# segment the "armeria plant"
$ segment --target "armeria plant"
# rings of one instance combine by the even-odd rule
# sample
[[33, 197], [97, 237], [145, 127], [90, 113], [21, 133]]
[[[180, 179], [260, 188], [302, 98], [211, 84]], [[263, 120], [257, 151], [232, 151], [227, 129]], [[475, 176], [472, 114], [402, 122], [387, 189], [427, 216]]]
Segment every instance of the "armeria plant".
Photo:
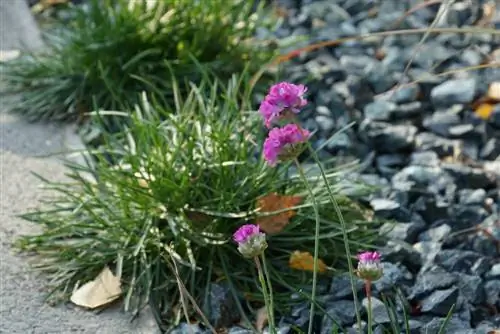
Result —
[[[355, 203], [356, 197], [347, 197], [339, 180], [356, 166], [327, 170], [324, 174], [330, 185], [328, 194], [324, 180], [306, 166], [304, 173], [307, 182], [289, 171], [293, 161], [285, 161], [284, 150], [275, 157], [277, 164], [271, 169], [261, 154], [265, 136], [258, 113], [244, 111], [241, 95], [250, 96], [242, 79], [223, 83], [207, 80], [202, 85], [193, 85], [187, 97], [175, 90], [176, 102], [174, 109], [144, 95], [134, 110], [126, 110], [121, 114], [129, 118], [126, 130], [121, 136], [106, 134], [104, 147], [90, 150], [95, 159], [87, 165], [69, 164], [68, 183], [53, 183], [43, 180], [56, 196], [45, 199], [45, 205], [23, 217], [44, 227], [40, 234], [23, 237], [19, 244], [22, 248], [37, 253], [35, 266], [47, 273], [54, 290], [52, 297], [67, 297], [76, 284], [94, 279], [105, 266], [120, 272], [125, 309], [138, 310], [146, 303], [150, 304], [160, 323], [171, 326], [178, 319], [183, 293], [179, 291], [179, 280], [200, 307], [209, 313], [213, 284], [222, 284], [228, 291], [232, 308], [243, 319], [269, 297], [261, 285], [263, 271], [273, 294], [273, 310], [276, 315], [288, 312], [295, 304], [310, 300], [312, 272], [291, 267], [290, 260], [294, 253], [313, 253], [330, 269], [314, 275], [316, 280], [329, 280], [333, 271], [345, 269], [346, 258], [343, 234], [348, 234], [349, 249], [356, 251], [370, 247], [379, 236], [374, 224]], [[253, 224], [274, 217], [280, 217], [281, 228], [272, 233], [267, 228], [265, 258], [259, 255], [262, 270], [255, 271], [255, 254], [247, 251], [248, 236], [258, 235], [249, 241], [263, 247], [260, 232], [253, 228], [233, 236], [234, 232], [243, 225]], [[306, 138], [303, 132], [297, 132], [293, 123], [277, 135], [275, 145], [281, 145], [285, 140], [294, 143]], [[262, 202], [267, 198], [273, 200], [280, 198], [299, 198], [295, 204], [264, 210]], [[342, 229], [338, 216], [330, 203], [333, 195], [348, 218], [347, 229]], [[237, 320], [230, 318], [220, 323], [212, 323], [214, 327], [229, 326]], [[195, 307], [188, 307], [187, 315], [197, 317]], [[235, 240], [239, 245], [240, 251], [253, 259], [243, 258], [234, 245]], [[360, 184], [358, 195], [366, 195], [365, 189]], [[296, 291], [301, 292], [298, 299], [289, 298]], [[319, 231], [310, 228], [316, 223]]]

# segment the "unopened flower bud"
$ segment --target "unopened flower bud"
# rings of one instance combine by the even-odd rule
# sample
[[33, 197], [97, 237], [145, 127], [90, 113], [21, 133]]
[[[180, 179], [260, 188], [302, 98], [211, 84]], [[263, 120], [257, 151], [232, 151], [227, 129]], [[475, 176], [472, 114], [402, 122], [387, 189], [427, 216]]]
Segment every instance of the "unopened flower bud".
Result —
[[371, 281], [375, 281], [381, 278], [383, 274], [383, 267], [381, 263], [381, 257], [379, 253], [375, 251], [376, 252], [364, 252], [358, 255], [357, 257], [359, 261], [357, 269], [358, 275], [360, 278]]

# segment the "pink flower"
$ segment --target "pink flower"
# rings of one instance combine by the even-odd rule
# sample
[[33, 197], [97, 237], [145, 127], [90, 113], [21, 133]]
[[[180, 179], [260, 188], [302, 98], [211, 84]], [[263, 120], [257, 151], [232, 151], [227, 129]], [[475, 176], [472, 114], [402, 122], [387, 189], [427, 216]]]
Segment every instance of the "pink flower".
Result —
[[260, 233], [260, 227], [257, 225], [251, 224], [247, 224], [242, 226], [235, 232], [233, 236], [233, 240], [239, 244], [247, 242], [248, 239], [253, 236], [259, 233]]
[[357, 257], [359, 261], [357, 271], [358, 269], [358, 276], [366, 280], [375, 281], [379, 279], [383, 274], [383, 267], [381, 263], [381, 258], [380, 253], [375, 251], [373, 252], [366, 252], [360, 253]]
[[238, 250], [244, 257], [251, 258], [259, 255], [267, 248], [267, 244], [265, 234], [260, 231], [260, 226], [252, 224], [247, 224], [240, 227], [233, 235], [233, 240], [238, 243]]
[[267, 138], [264, 143], [263, 148], [264, 157], [270, 166], [274, 166], [279, 161], [285, 161], [296, 157], [302, 150], [302, 144], [308, 140], [310, 134], [308, 131], [301, 128], [295, 124], [288, 124], [281, 128], [273, 128], [269, 133]]
[[306, 105], [308, 101], [302, 96], [307, 92], [307, 88], [303, 85], [297, 85], [285, 82], [281, 82], [272, 86], [264, 100], [262, 102], [259, 110], [264, 119], [266, 127], [270, 127], [272, 122], [282, 117], [286, 116], [286, 112], [291, 112], [295, 114], [300, 113], [300, 108]]

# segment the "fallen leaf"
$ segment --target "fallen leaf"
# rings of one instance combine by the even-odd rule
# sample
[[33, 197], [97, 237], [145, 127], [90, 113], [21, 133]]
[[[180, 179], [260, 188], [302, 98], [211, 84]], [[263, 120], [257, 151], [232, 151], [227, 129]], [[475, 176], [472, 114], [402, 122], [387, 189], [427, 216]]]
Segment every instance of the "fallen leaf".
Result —
[[107, 304], [119, 298], [121, 294], [120, 280], [118, 277], [114, 276], [110, 269], [106, 266], [94, 280], [86, 283], [74, 291], [70, 299], [75, 304], [82, 307], [93, 309]]
[[266, 306], [262, 307], [257, 310], [256, 319], [256, 328], [258, 332], [262, 332], [265, 326], [268, 322], [268, 315], [266, 307], [264, 307]]
[[494, 105], [489, 103], [482, 103], [484, 104], [480, 104], [475, 110], [476, 115], [482, 119], [486, 120], [489, 119], [489, 118], [493, 111], [494, 107]]
[[6, 62], [15, 59], [19, 57], [21, 53], [20, 50], [1, 50], [0, 53], [0, 62]]
[[487, 334], [500, 334], [500, 329], [493, 329], [495, 330], [488, 331]]
[[487, 94], [487, 97], [492, 100], [499, 101], [500, 101], [500, 82], [492, 82], [489, 87]]
[[[289, 261], [289, 267], [293, 269], [305, 271], [314, 271], [314, 257], [308, 252], [294, 251], [291, 255]], [[327, 268], [326, 264], [320, 259], [318, 259], [318, 273], [322, 273], [326, 272]]]
[[[261, 213], [268, 213], [291, 208], [297, 205], [302, 201], [302, 197], [298, 196], [279, 195], [275, 193], [271, 193], [257, 200], [257, 208], [259, 208]], [[285, 226], [289, 224], [290, 219], [296, 215], [296, 212], [292, 210], [288, 210], [274, 215], [258, 217], [256, 220], [256, 224], [258, 224], [263, 231], [269, 234], [275, 234], [281, 232]]]

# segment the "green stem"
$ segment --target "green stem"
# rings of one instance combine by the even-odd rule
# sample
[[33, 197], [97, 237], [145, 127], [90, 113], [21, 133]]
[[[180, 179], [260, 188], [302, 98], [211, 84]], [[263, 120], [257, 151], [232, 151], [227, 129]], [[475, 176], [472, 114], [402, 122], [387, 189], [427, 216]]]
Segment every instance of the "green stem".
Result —
[[308, 330], [308, 334], [312, 334], [315, 307], [315, 303], [317, 283], [318, 266], [319, 248], [319, 242], [320, 220], [317, 202], [314, 194], [303, 169], [296, 157], [294, 161], [311, 197], [313, 202], [313, 206], [315, 214], [315, 236], [314, 251], [313, 264], [314, 268], [313, 273], [313, 279], [311, 297], [311, 301], [309, 321]]
[[272, 321], [273, 327], [276, 328], [275, 325], [274, 320], [275, 322], [274, 313], [274, 303], [273, 290], [269, 272], [267, 268], [267, 265], [265, 255], [265, 251], [261, 254], [263, 266], [265, 278], [267, 282], [267, 286], [269, 294], [269, 304], [270, 314]]
[[354, 300], [354, 304], [357, 321], [360, 332], [361, 334], [361, 318], [359, 310], [357, 292], [354, 278], [355, 278], [353, 266], [351, 257], [351, 253], [349, 243], [346, 224], [339, 206], [334, 196], [324, 169], [315, 152], [308, 141], [308, 146], [312, 154], [313, 158], [317, 164], [320, 170], [321, 174], [326, 186], [330, 201], [331, 201], [341, 224], [341, 228], [343, 237], [344, 246], [346, 253], [347, 260], [351, 286]]
[[368, 308], [367, 312], [368, 320], [368, 334], [372, 334], [372, 307], [371, 288], [371, 282], [370, 280], [366, 280], [365, 283], [365, 287], [368, 303]]
[[264, 297], [266, 310], [267, 311], [269, 328], [269, 332], [272, 334], [276, 334], [276, 330], [275, 328], [273, 314], [273, 310], [271, 309], [272, 305], [272, 303], [270, 300], [266, 282], [260, 262], [258, 256], [254, 257], [255, 264], [257, 268], [259, 280], [261, 285]]

